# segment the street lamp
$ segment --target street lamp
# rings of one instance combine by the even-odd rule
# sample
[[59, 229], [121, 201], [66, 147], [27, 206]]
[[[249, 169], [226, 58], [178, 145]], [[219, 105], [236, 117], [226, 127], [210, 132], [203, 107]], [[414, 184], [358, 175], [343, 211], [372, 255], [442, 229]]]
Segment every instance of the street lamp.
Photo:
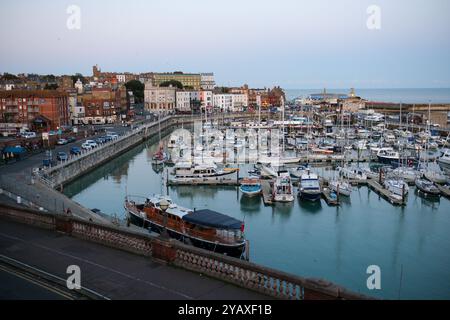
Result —
[[163, 215], [163, 224], [164, 226], [163, 231], [161, 235], [165, 238], [168, 238], [167, 225], [168, 216], [167, 215], [167, 209], [169, 208], [170, 204], [166, 199], [162, 199], [159, 204], [161, 211], [162, 209]]

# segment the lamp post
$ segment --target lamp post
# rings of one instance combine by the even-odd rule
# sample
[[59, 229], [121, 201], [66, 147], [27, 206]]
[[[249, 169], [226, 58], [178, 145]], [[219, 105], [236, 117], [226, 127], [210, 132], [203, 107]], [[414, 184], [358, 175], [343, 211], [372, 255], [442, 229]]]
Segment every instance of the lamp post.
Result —
[[168, 209], [170, 204], [166, 199], [162, 199], [159, 204], [160, 207], [163, 213], [163, 232], [161, 233], [162, 237], [167, 238], [168, 238], [167, 225], [168, 216], [167, 215], [167, 209]]

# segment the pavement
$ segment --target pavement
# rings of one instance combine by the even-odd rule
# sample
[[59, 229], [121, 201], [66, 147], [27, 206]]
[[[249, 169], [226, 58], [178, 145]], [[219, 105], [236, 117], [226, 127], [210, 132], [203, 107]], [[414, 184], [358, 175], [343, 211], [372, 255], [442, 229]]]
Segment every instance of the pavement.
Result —
[[[268, 299], [268, 297], [203, 275], [178, 268], [155, 262], [150, 258], [132, 254], [127, 252], [71, 237], [57, 232], [33, 227], [4, 220], [0, 220], [0, 258], [5, 259], [60, 279], [65, 279], [69, 276], [66, 272], [68, 266], [73, 265], [79, 266], [81, 271], [81, 287], [99, 297], [110, 299], [188, 299], [226, 299], [241, 300]], [[34, 281], [4, 270], [0, 263], [0, 299], [10, 298], [19, 299], [66, 299], [71, 298], [70, 293], [63, 293], [52, 286], [37, 284]]]

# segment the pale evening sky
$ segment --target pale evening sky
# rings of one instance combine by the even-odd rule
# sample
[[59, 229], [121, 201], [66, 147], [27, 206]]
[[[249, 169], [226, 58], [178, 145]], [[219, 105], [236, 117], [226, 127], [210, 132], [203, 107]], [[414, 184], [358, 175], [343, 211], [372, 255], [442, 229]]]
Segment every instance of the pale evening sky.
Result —
[[[285, 88], [365, 88], [450, 87], [450, 0], [317, 0], [313, 1], [285, 0], [270, 1], [260, 0], [180, 0], [160, 1], [130, 0], [88, 1], [20, 0], [10, 1], [0, 0], [0, 72], [22, 73], [71, 74], [78, 72], [91, 75], [92, 65], [97, 64], [105, 71], [156, 72], [181, 70], [187, 72], [214, 72], [218, 85], [240, 85], [244, 83], [257, 87], [280, 85]], [[66, 12], [68, 5], [77, 5], [81, 10], [81, 29], [70, 31], [65, 23], [70, 15]], [[378, 5], [381, 10], [381, 30], [369, 30], [365, 24], [370, 15], [365, 11], [371, 5]]]

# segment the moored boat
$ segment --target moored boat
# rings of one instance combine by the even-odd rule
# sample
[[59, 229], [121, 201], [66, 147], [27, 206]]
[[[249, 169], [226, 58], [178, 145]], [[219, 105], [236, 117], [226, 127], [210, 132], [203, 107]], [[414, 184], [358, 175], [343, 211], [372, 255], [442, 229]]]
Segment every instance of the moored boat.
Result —
[[400, 156], [398, 152], [396, 151], [384, 149], [380, 149], [382, 150], [378, 151], [377, 156], [379, 162], [387, 164], [390, 164], [394, 162], [398, 162], [400, 160]]
[[211, 181], [216, 181], [220, 179], [236, 173], [239, 169], [230, 168], [226, 168], [219, 170], [215, 164], [203, 164], [181, 163], [177, 163], [171, 173], [174, 177], [170, 178], [170, 181], [174, 183], [197, 183]]
[[426, 194], [430, 195], [434, 195], [436, 196], [440, 194], [440, 190], [434, 185], [434, 183], [428, 180], [424, 179], [416, 179], [415, 184], [418, 190]]
[[350, 184], [342, 179], [334, 179], [329, 182], [329, 189], [333, 191], [340, 195], [346, 196], [350, 196], [353, 188], [352, 187]]
[[404, 181], [401, 179], [397, 179], [391, 178], [389, 179], [385, 179], [383, 183], [385, 188], [392, 193], [398, 196], [404, 197], [408, 194], [409, 188], [408, 184]]
[[321, 194], [322, 192], [317, 174], [312, 173], [308, 171], [301, 176], [299, 183], [299, 189], [298, 194], [300, 198], [305, 200], [314, 201], [320, 200]]
[[278, 202], [290, 202], [294, 201], [294, 192], [292, 182], [289, 173], [286, 171], [279, 171], [277, 176], [273, 184], [272, 195], [273, 201]]
[[[124, 206], [132, 223], [144, 227], [161, 234], [166, 230], [169, 237], [205, 249], [219, 253], [223, 253], [235, 257], [240, 257], [245, 249], [244, 222], [231, 217], [208, 209], [204, 210], [193, 210], [181, 207], [173, 203], [169, 197], [159, 195], [155, 195], [149, 198], [141, 197], [127, 197]], [[164, 213], [164, 206], [168, 206]]]
[[258, 195], [262, 192], [261, 184], [259, 179], [251, 178], [245, 178], [241, 181], [239, 189], [244, 195], [249, 196], [253, 196]]

